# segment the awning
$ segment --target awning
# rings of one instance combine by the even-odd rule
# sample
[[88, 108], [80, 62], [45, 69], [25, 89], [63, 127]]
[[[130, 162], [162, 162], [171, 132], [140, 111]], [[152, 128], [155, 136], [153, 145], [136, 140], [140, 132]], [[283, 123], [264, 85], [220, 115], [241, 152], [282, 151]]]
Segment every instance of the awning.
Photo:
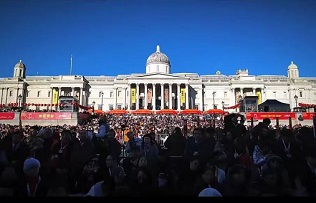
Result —
[[134, 111], [133, 110], [132, 114], [151, 114], [154, 112], [148, 109], [139, 109]]
[[111, 114], [127, 114], [128, 113], [127, 110], [119, 109], [114, 109], [116, 110], [111, 110], [108, 112], [106, 113]]
[[204, 112], [206, 114], [223, 114], [223, 110], [221, 109], [210, 109]]
[[158, 111], [157, 110], [156, 114], [177, 114], [179, 113], [175, 110], [171, 109], [163, 109]]
[[179, 113], [182, 114], [202, 114], [202, 111], [201, 111], [197, 109], [187, 109], [183, 110]]

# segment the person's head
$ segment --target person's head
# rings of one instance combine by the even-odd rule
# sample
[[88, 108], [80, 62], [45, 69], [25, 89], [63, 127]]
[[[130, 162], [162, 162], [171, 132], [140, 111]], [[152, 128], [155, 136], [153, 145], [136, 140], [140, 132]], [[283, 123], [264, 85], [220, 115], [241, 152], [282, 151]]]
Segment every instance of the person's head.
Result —
[[191, 171], [196, 171], [200, 169], [200, 162], [197, 155], [196, 155], [194, 156], [190, 159], [190, 161], [189, 166]]
[[143, 137], [143, 143], [149, 145], [147, 144], [151, 144], [152, 140], [152, 138], [150, 134], [145, 134]]
[[271, 124], [271, 120], [268, 118], [264, 118], [262, 122], [263, 126], [267, 127]]
[[21, 142], [23, 136], [22, 133], [18, 132], [14, 132], [16, 133], [13, 133], [12, 138], [12, 144], [17, 144]]
[[137, 178], [137, 182], [142, 185], [146, 185], [152, 182], [152, 178], [151, 173], [149, 169], [145, 167], [142, 167], [138, 169]]
[[173, 129], [173, 134], [182, 135], [182, 132], [180, 127], [175, 127], [174, 131]]
[[201, 173], [202, 177], [204, 183], [210, 185], [208, 184], [212, 184], [215, 179], [215, 167], [213, 165], [205, 167], [203, 172], [202, 175]]
[[201, 129], [197, 128], [196, 127], [193, 131], [193, 135], [196, 141], [200, 141], [202, 137], [202, 133]]
[[115, 138], [116, 133], [114, 129], [110, 129], [108, 133], [108, 138], [113, 139]]
[[143, 167], [147, 166], [147, 160], [145, 156], [141, 156], [143, 157], [140, 157], [138, 161], [138, 165], [139, 167]]
[[81, 143], [87, 142], [89, 139], [88, 134], [87, 136], [87, 131], [83, 130], [79, 132], [79, 139]]
[[40, 162], [37, 159], [33, 158], [28, 158], [24, 161], [23, 170], [23, 171], [26, 177], [37, 177], [39, 175], [39, 171], [41, 166]]
[[118, 158], [112, 155], [108, 155], [106, 158], [106, 167], [110, 168], [116, 166], [118, 162], [117, 163], [118, 159], [117, 161]]
[[63, 144], [67, 144], [70, 143], [71, 139], [71, 131], [69, 130], [63, 130], [61, 134], [61, 141]]
[[240, 185], [245, 184], [247, 180], [246, 177], [246, 168], [244, 166], [240, 165], [233, 165], [228, 171], [228, 177], [230, 180], [230, 181], [236, 185]]
[[234, 117], [233, 115], [231, 119], [232, 123], [237, 124], [238, 122], [237, 116], [235, 115]]
[[128, 131], [130, 132], [127, 132], [127, 136], [129, 139], [133, 139], [134, 137], [134, 133], [132, 131]]

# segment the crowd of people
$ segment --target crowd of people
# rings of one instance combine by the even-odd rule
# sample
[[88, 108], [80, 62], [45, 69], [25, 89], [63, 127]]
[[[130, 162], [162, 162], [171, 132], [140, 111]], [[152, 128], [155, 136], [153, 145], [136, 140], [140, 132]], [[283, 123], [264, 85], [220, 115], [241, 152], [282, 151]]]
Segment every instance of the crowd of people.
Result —
[[[0, 143], [0, 196], [97, 196], [114, 197], [123, 196], [127, 197], [160, 196], [216, 197], [227, 196], [316, 196], [316, 144], [312, 127], [304, 126], [283, 126], [273, 127], [269, 119], [265, 119], [254, 127], [248, 125], [236, 114], [229, 114], [225, 119], [195, 115], [106, 115], [94, 118], [81, 125], [73, 126], [13, 126], [1, 124], [0, 129], [1, 136]], [[168, 134], [167, 139], [162, 143], [159, 139], [160, 134]]]

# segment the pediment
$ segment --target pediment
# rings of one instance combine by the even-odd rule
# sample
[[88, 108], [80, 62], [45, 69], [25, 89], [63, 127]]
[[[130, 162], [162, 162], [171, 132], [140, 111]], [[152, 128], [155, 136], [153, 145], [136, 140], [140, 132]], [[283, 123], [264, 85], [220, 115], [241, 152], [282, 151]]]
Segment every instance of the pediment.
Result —
[[153, 78], [157, 79], [155, 78], [168, 79], [180, 79], [181, 77], [176, 75], [161, 73], [152, 73], [148, 74], [145, 74], [132, 77], [135, 78], [139, 78], [146, 79]]

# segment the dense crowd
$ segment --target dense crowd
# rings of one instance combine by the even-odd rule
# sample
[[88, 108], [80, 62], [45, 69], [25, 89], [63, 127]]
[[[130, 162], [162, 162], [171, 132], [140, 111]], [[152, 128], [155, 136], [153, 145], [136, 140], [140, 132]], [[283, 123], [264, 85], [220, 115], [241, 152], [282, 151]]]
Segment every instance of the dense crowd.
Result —
[[[272, 127], [269, 119], [265, 119], [253, 128], [245, 124], [238, 115], [232, 114], [223, 119], [217, 116], [209, 118], [204, 116], [190, 115], [108, 115], [91, 119], [82, 125], [72, 126], [20, 126], [0, 125], [1, 138], [0, 143], [0, 196], [133, 196], [137, 197], [148, 196], [188, 196], [192, 197], [205, 196], [316, 196], [316, 144], [312, 128], [307, 126], [284, 126]], [[167, 139], [163, 143], [159, 142], [160, 134], [168, 134]]]

